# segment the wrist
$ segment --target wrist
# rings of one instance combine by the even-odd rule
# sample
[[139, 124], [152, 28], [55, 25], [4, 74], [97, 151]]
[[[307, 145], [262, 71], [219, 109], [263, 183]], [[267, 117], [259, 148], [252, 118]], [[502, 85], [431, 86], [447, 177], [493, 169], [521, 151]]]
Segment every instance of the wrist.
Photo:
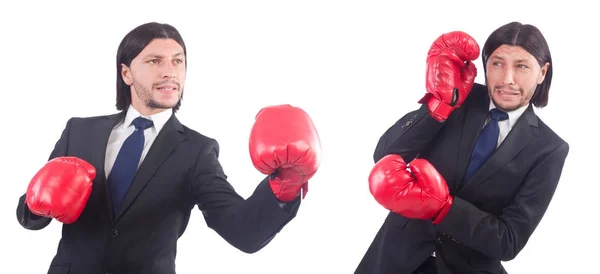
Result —
[[301, 194], [303, 199], [308, 191], [308, 182], [300, 184], [287, 184], [281, 180], [277, 177], [269, 177], [269, 183], [270, 187], [277, 200], [285, 203], [290, 202], [298, 198]]
[[445, 102], [444, 102], [433, 96], [431, 96], [428, 101], [427, 99], [427, 104], [431, 117], [433, 118], [439, 122], [443, 122], [447, 120], [450, 115], [455, 108], [455, 106], [452, 106]]
[[448, 196], [447, 200], [446, 201], [443, 205], [436, 217], [434, 218], [433, 223], [435, 225], [437, 225], [444, 220], [444, 219], [448, 213], [449, 212], [454, 200], [453, 196]]

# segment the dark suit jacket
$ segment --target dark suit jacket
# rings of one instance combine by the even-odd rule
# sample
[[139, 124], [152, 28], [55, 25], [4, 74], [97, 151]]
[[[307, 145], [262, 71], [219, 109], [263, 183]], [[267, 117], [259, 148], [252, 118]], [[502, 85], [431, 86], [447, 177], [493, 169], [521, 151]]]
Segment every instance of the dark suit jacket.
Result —
[[514, 259], [525, 245], [544, 215], [556, 189], [569, 148], [568, 144], [564, 141], [536, 116], [531, 105], [527, 108], [498, 149], [472, 179], [464, 185], [463, 181], [471, 151], [487, 118], [490, 100], [485, 86], [476, 84], [464, 105], [453, 112], [447, 121], [440, 123], [430, 117], [426, 105], [422, 105], [420, 109], [410, 112], [390, 127], [380, 139], [374, 154], [375, 163], [387, 154], [400, 154], [407, 162], [418, 156], [429, 160], [445, 179], [455, 200], [444, 220], [438, 225], [433, 225], [431, 220], [408, 219], [390, 212], [356, 270], [355, 274], [410, 274], [435, 251], [437, 268], [439, 274], [507, 273], [500, 262]]
[[[229, 183], [218, 159], [219, 146], [216, 140], [200, 134], [182, 125], [173, 114], [157, 137], [136, 175], [119, 213], [113, 216], [104, 169], [105, 151], [111, 130], [124, 115], [115, 115], [85, 118], [73, 118], [69, 120], [60, 138], [51, 154], [50, 159], [61, 156], [76, 156], [89, 162], [97, 169], [97, 176], [93, 183], [93, 189], [85, 208], [76, 223], [64, 225], [57, 252], [51, 263], [48, 274], [96, 274], [107, 273], [132, 274], [136, 273], [151, 274], [162, 274], [175, 273], [175, 264], [177, 240], [185, 231], [192, 209], [196, 206], [201, 210], [208, 225], [229, 243], [243, 252], [252, 253], [260, 250], [295, 216], [300, 203], [298, 199], [282, 208], [270, 189], [267, 178], [260, 183], [252, 195], [246, 200], [237, 194]], [[19, 222], [25, 229], [38, 230], [47, 226], [52, 219], [33, 215], [27, 208], [24, 195], [18, 200], [17, 217]]]

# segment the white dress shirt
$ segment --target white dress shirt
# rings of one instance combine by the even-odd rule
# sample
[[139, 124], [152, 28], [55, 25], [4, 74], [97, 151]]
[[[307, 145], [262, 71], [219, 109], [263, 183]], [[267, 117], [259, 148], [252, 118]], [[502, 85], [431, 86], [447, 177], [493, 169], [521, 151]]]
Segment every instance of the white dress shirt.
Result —
[[140, 116], [153, 121], [153, 126], [152, 126], [144, 131], [145, 141], [140, 161], [138, 164], [139, 167], [149, 150], [160, 131], [168, 120], [172, 114], [172, 110], [168, 109], [159, 113], [148, 116], [141, 115], [137, 110], [130, 105], [123, 123], [120, 123], [115, 126], [112, 131], [109, 138], [106, 150], [105, 167], [105, 172], [107, 179], [111, 171], [117, 156], [125, 140], [136, 130], [132, 123], [134, 119]]
[[[512, 111], [506, 112], [508, 115], [508, 119], [498, 122], [499, 131], [499, 135], [498, 142], [496, 148], [502, 143], [513, 127], [514, 125], [527, 108], [529, 104], [527, 104], [517, 109]], [[490, 100], [489, 109], [496, 108], [492, 100]], [[487, 118], [486, 124], [491, 119]]]

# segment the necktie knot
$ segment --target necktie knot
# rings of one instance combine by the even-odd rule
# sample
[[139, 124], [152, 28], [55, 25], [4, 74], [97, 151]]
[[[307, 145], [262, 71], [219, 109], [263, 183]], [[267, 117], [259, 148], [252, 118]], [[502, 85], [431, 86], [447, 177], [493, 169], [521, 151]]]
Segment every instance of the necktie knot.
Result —
[[490, 115], [491, 119], [498, 121], [500, 121], [508, 119], [508, 114], [505, 112], [496, 108], [490, 110]]
[[142, 117], [138, 117], [133, 120], [133, 125], [135, 126], [136, 130], [144, 130], [152, 126], [153, 125], [153, 121]]

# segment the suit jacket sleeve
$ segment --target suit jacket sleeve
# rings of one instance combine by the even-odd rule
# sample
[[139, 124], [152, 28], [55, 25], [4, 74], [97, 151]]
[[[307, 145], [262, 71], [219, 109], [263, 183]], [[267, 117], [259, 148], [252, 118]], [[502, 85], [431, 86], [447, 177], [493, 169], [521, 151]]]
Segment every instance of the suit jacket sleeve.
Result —
[[231, 245], [246, 253], [253, 253], [258, 251], [268, 244], [275, 236], [296, 214], [300, 204], [300, 198], [283, 205], [277, 199], [270, 188], [267, 177], [260, 182], [254, 193], [246, 200], [237, 194], [229, 182], [218, 159], [219, 147], [217, 140], [211, 139], [209, 143], [201, 151], [197, 161], [191, 184], [191, 192], [196, 203], [203, 214], [208, 226], [214, 230]]
[[[25, 228], [31, 230], [39, 230], [44, 228], [50, 224], [53, 218], [39, 216], [32, 213], [29, 209], [26, 203], [26, 194], [23, 194], [19, 199], [16, 214], [18, 222]], [[57, 142], [48, 160], [48, 161], [54, 158], [63, 156], [67, 155], [69, 134], [72, 119], [69, 119], [64, 129], [63, 130], [60, 138]]]
[[520, 190], [515, 197], [511, 205], [504, 209], [501, 214], [497, 216], [484, 212], [468, 202], [459, 198], [456, 198], [448, 213], [442, 222], [435, 227], [438, 232], [448, 235], [462, 244], [471, 248], [491, 258], [506, 261], [514, 259], [524, 247], [545, 213], [553, 196], [561, 175], [565, 160], [569, 150], [568, 143], [562, 143], [547, 156], [531, 169]]
[[398, 154], [407, 162], [413, 159], [426, 148], [435, 138], [440, 130], [443, 128], [444, 122], [439, 122], [431, 117], [426, 104], [422, 104], [420, 108], [405, 115], [393, 125], [380, 137], [374, 153], [374, 161], [377, 162], [386, 155], [391, 154]]

